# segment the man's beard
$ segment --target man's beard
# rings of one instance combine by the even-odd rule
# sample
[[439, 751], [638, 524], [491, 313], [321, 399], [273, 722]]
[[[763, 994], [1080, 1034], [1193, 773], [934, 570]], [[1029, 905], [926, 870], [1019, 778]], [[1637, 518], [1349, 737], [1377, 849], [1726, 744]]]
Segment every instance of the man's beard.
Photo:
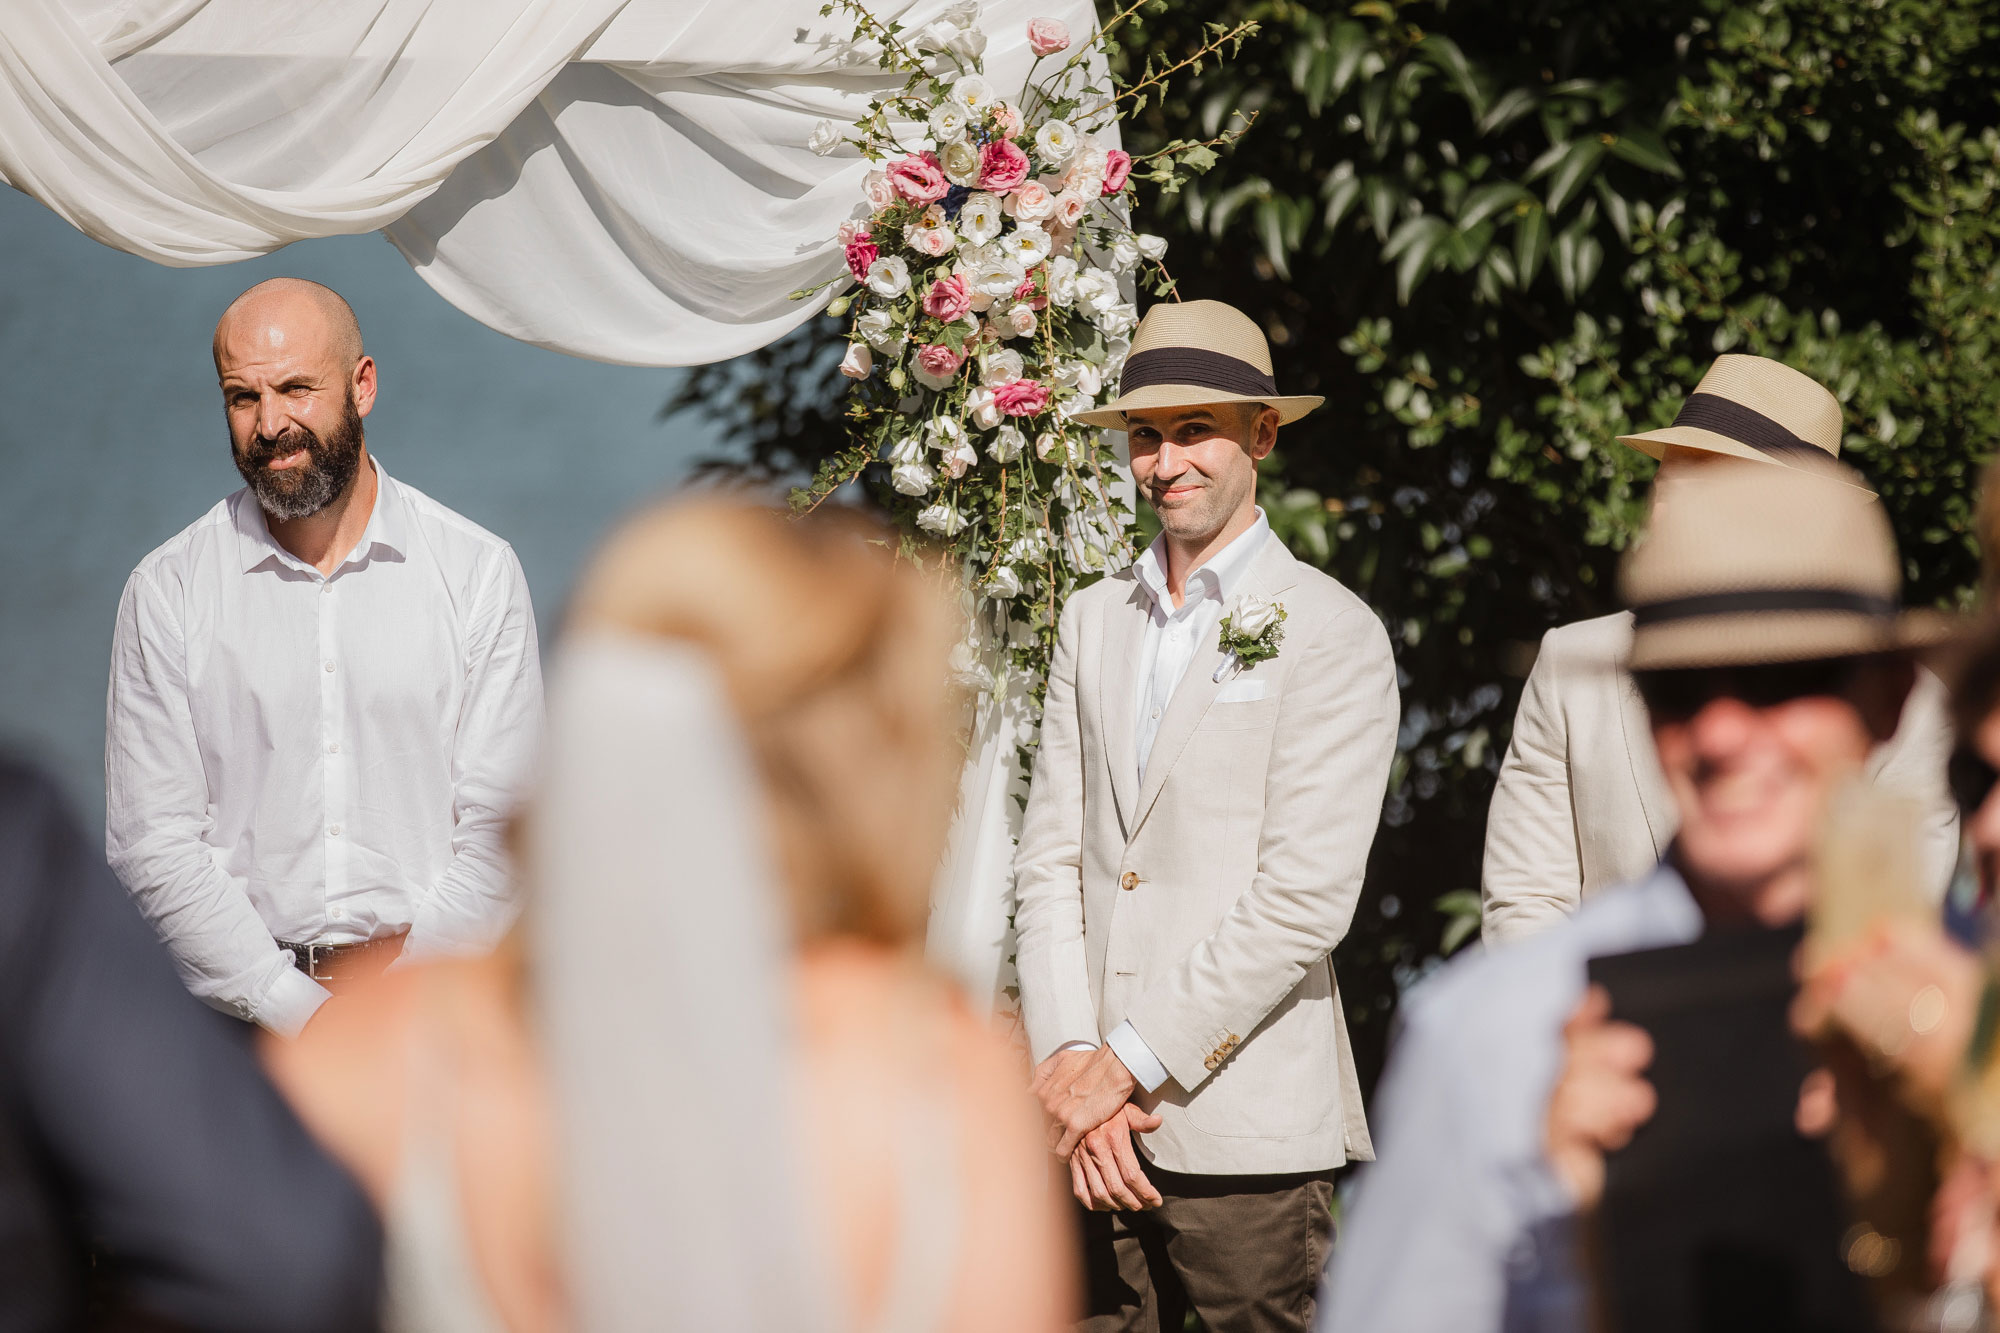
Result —
[[[364, 436], [363, 421], [349, 386], [340, 422], [323, 439], [306, 427], [295, 424], [274, 440], [255, 439], [247, 453], [231, 449], [234, 463], [268, 517], [283, 521], [308, 517], [323, 510], [349, 488], [359, 468]], [[271, 460], [304, 450], [308, 461], [277, 473], [268, 468]]]

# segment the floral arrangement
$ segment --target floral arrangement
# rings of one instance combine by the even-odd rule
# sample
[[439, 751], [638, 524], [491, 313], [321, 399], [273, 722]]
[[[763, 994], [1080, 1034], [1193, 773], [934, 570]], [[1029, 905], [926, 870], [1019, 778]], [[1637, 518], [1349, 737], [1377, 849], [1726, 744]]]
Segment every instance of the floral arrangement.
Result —
[[1175, 63], [1146, 63], [1139, 82], [1119, 90], [1102, 71], [1115, 32], [1151, 0], [1125, 7], [1080, 43], [1054, 18], [1029, 19], [1025, 37], [1035, 59], [1020, 89], [999, 89], [985, 74], [977, 2], [966, 0], [920, 30], [877, 19], [859, 0], [833, 0], [821, 12], [852, 17], [856, 49], [906, 78], [900, 92], [873, 100], [868, 114], [847, 129], [821, 121], [810, 146], [825, 155], [850, 145], [875, 164], [853, 217], [839, 229], [847, 266], [827, 314], [850, 321], [842, 372], [853, 381], [847, 417], [851, 439], [792, 500], [810, 510], [848, 482], [861, 481], [904, 530], [906, 555], [936, 551], [964, 589], [971, 629], [952, 661], [961, 682], [998, 694], [1019, 682], [1039, 701], [1063, 600], [1077, 587], [1132, 560], [1132, 510], [1119, 496], [1117, 458], [1098, 431], [1074, 419], [1107, 399], [1128, 351], [1138, 283], [1171, 297], [1164, 242], [1131, 226], [1133, 188], [1143, 179], [1170, 192], [1249, 126], [1204, 142], [1177, 140], [1139, 161], [1103, 138], [1120, 113], [1160, 94], [1168, 77], [1240, 42], [1255, 26], [1212, 27], [1206, 46]]

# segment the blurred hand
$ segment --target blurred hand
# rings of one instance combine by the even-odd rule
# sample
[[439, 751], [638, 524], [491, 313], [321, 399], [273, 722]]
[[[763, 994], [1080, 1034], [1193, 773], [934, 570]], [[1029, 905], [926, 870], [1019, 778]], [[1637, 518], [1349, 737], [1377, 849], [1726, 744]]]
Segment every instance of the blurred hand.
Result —
[[1651, 1039], [1642, 1028], [1609, 1019], [1610, 999], [1603, 987], [1592, 985], [1564, 1027], [1565, 1064], [1548, 1109], [1545, 1146], [1551, 1166], [1580, 1211], [1592, 1210], [1601, 1198], [1605, 1180], [1604, 1153], [1626, 1146], [1635, 1130], [1653, 1115], [1658, 1098], [1642, 1074], [1654, 1054]]
[[1983, 979], [1979, 960], [1934, 926], [1907, 921], [1880, 922], [1848, 951], [1826, 962], [1805, 979], [1792, 1011], [1794, 1029], [1811, 1038], [1842, 1032], [1879, 1067], [1894, 1071], [1913, 1110], [1936, 1113], [1964, 1058], [1976, 1019]]
[[1109, 1120], [1083, 1136], [1070, 1158], [1073, 1192], [1081, 1204], [1095, 1211], [1137, 1211], [1158, 1207], [1164, 1200], [1145, 1175], [1132, 1135], [1157, 1129], [1162, 1119], [1127, 1101]]
[[1137, 1082], [1108, 1046], [1095, 1049], [1057, 1052], [1037, 1068], [1033, 1089], [1050, 1121], [1049, 1144], [1057, 1158], [1068, 1158], [1083, 1136], [1112, 1118], [1135, 1090]]

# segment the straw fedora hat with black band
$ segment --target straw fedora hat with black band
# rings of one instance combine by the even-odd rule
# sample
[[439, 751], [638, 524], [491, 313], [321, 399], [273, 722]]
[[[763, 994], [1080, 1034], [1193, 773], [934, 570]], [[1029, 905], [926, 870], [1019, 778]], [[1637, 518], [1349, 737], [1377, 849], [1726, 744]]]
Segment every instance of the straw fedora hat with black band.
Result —
[[1800, 458], [1784, 469], [1729, 466], [1693, 469], [1675, 476], [1657, 492], [1650, 529], [1624, 562], [1623, 597], [1634, 614], [1634, 635], [1628, 665], [1632, 671], [1743, 666], [1859, 656], [1929, 647], [1948, 637], [1953, 622], [1935, 612], [1900, 611], [1901, 576], [1894, 538], [1879, 503], [1853, 492], [1860, 481], [1850, 469], [1831, 460]]
[[1773, 359], [1742, 354], [1724, 354], [1715, 360], [1668, 427], [1618, 437], [1619, 441], [1659, 460], [1671, 446], [1781, 465], [1839, 456], [1844, 421], [1839, 403], [1831, 392], [1810, 377]]
[[1120, 376], [1120, 395], [1103, 408], [1077, 414], [1076, 420], [1106, 429], [1124, 430], [1126, 412], [1225, 403], [1260, 403], [1277, 409], [1281, 425], [1292, 422], [1324, 404], [1321, 396], [1278, 394], [1268, 344], [1263, 332], [1251, 318], [1221, 301], [1199, 300], [1156, 304], [1141, 318]]

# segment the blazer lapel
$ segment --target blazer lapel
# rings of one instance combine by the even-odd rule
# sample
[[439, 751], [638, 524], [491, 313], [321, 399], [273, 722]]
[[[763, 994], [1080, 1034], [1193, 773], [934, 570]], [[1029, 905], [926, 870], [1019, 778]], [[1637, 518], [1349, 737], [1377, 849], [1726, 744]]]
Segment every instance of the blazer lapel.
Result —
[[[1214, 678], [1226, 655], [1220, 650], [1218, 631], [1198, 648], [1162, 719], [1139, 792], [1136, 816], [1126, 824], [1128, 837], [1135, 833], [1157, 800], [1168, 775], [1226, 682]], [[1296, 581], [1296, 561], [1274, 534], [1252, 562], [1230, 600], [1246, 590], [1273, 601]]]
[[1129, 832], [1135, 825], [1138, 787], [1135, 728], [1136, 668], [1151, 610], [1147, 595], [1134, 579], [1125, 600], [1106, 604], [1097, 686], [1097, 706], [1115, 800], [1125, 829]]
[[1660, 797], [1653, 774], [1657, 772], [1657, 759], [1650, 766], [1646, 762], [1653, 744], [1643, 703], [1632, 675], [1623, 665], [1630, 648], [1629, 628], [1614, 662], [1618, 695], [1618, 711], [1632, 777], [1656, 856], [1663, 855], [1667, 840], [1661, 834], [1670, 826], [1657, 806]]

